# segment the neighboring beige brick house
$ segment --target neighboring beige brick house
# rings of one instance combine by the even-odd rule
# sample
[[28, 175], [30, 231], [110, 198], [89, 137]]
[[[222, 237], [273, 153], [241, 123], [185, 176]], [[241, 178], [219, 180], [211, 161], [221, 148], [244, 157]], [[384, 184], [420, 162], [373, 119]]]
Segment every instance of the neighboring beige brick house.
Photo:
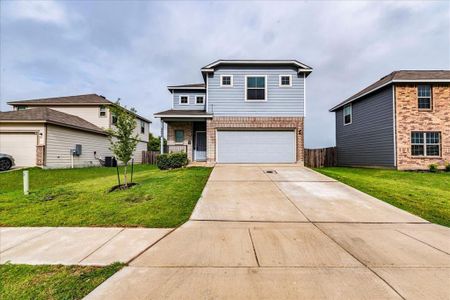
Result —
[[305, 103], [306, 103], [306, 79], [313, 69], [297, 60], [219, 60], [201, 68], [204, 83], [167, 86], [172, 95], [172, 108], [154, 115], [162, 120], [161, 137], [165, 132], [165, 124], [167, 124], [167, 152], [186, 151], [189, 161], [206, 161], [210, 163], [294, 163], [303, 164]]
[[331, 109], [336, 114], [336, 143], [338, 151], [338, 164], [352, 166], [388, 167], [403, 170], [428, 169], [431, 164], [435, 164], [442, 168], [450, 162], [450, 70], [408, 70], [406, 71], [395, 71], [379, 80]]
[[[0, 152], [12, 155], [17, 166], [39, 166], [49, 168], [57, 168], [91, 166], [100, 165], [105, 158], [113, 155], [109, 149], [110, 144], [105, 130], [114, 127], [114, 118], [109, 108], [113, 103], [102, 96], [94, 94], [52, 98], [14, 101], [8, 102], [15, 110], [7, 112], [0, 112]], [[147, 149], [150, 121], [140, 116], [135, 113], [137, 126], [134, 132], [140, 137], [134, 157], [136, 163], [140, 163], [142, 159], [142, 151]], [[76, 148], [76, 145], [81, 145], [81, 153], [72, 156], [71, 150]]]

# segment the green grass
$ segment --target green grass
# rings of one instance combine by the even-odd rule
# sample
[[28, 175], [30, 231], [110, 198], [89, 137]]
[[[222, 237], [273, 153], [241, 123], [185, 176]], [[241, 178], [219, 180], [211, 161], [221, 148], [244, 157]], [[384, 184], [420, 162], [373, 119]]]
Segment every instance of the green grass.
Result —
[[328, 168], [319, 168], [315, 170], [342, 182], [404, 210], [412, 213], [432, 222], [450, 227], [450, 173], [431, 173], [361, 168], [330, 167]]
[[30, 195], [24, 196], [22, 190], [22, 171], [0, 173], [0, 226], [115, 226], [174, 227], [180, 225], [188, 219], [200, 195], [212, 169], [201, 167], [196, 167], [165, 171], [158, 170], [155, 166], [147, 165], [136, 165], [133, 180], [139, 184], [127, 190], [123, 191], [108, 192], [110, 188], [117, 184], [116, 168], [98, 168], [43, 170], [38, 168], [30, 169]]
[[79, 266], [45, 265], [41, 266], [21, 265], [5, 264], [7, 265], [0, 265], [0, 299], [81, 299], [108, 278], [124, 266], [121, 264], [116, 263], [105, 267]]

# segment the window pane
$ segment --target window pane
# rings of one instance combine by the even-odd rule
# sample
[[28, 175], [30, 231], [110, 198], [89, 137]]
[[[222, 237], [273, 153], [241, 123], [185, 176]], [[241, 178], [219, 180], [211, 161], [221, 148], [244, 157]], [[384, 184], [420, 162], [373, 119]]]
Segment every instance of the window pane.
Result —
[[440, 148], [439, 145], [427, 145], [427, 156], [437, 156], [441, 155], [439, 153]]
[[423, 156], [424, 154], [424, 146], [422, 145], [412, 145], [411, 148], [411, 154], [414, 156]]
[[249, 88], [253, 88], [257, 87], [257, 78], [255, 77], [247, 77], [247, 87]]
[[181, 103], [183, 104], [187, 104], [188, 102], [188, 97], [184, 96], [182, 96], [180, 100]]
[[288, 76], [283, 76], [281, 79], [282, 86], [283, 85], [290, 85], [290, 77]]
[[429, 85], [419, 85], [418, 88], [418, 97], [431, 97], [431, 86]]
[[257, 77], [257, 87], [260, 88], [265, 88], [265, 77]]
[[184, 141], [184, 131], [182, 130], [175, 130], [175, 142], [180, 143]]
[[229, 76], [223, 76], [222, 79], [222, 85], [231, 85], [231, 77]]
[[431, 109], [431, 98], [419, 98], [418, 101], [418, 108], [423, 109]]
[[422, 132], [412, 132], [411, 135], [411, 142], [414, 144], [422, 144], [424, 143], [423, 134]]
[[351, 116], [349, 115], [345, 115], [344, 119], [345, 123], [346, 124], [352, 123], [351, 122]]
[[265, 100], [265, 90], [263, 89], [248, 89], [247, 92], [247, 100]]
[[426, 138], [427, 144], [438, 144], [440, 143], [439, 139], [440, 140], [439, 132], [429, 132], [427, 133], [426, 134]]
[[203, 104], [203, 99], [205, 98], [201, 97], [197, 97], [196, 99], [196, 103], [199, 104]]

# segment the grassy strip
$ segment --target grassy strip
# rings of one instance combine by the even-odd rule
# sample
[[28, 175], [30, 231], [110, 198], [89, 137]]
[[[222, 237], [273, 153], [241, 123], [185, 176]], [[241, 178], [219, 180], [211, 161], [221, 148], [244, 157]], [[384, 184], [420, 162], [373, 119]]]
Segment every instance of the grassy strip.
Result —
[[45, 265], [39, 266], [5, 264], [7, 265], [0, 265], [0, 299], [81, 299], [94, 289], [104, 281], [122, 268], [123, 264], [116, 263], [105, 267], [79, 266]]

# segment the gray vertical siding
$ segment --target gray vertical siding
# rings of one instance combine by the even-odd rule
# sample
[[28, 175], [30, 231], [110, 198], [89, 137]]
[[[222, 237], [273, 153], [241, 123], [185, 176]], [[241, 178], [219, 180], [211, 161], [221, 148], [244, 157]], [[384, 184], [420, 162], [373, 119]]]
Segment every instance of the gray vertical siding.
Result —
[[[178, 110], [203, 110], [205, 109], [206, 99], [206, 94], [204, 90], [202, 91], [184, 90], [186, 91], [180, 90], [175, 90], [172, 96], [173, 105], [173, 109]], [[189, 105], [179, 105], [179, 96], [181, 95], [185, 95], [189, 96]], [[198, 95], [203, 95], [204, 97], [204, 104], [196, 104], [196, 98], [194, 98]]]
[[393, 109], [392, 86], [388, 86], [362, 99], [355, 101], [352, 105], [352, 124], [344, 125], [342, 108], [336, 111], [336, 142], [339, 165], [362, 166], [373, 166], [394, 167], [395, 161], [394, 156]]
[[[297, 74], [297, 69], [293, 67], [240, 67], [224, 66], [217, 69], [213, 74], [209, 74], [208, 81], [208, 112], [212, 113], [219, 116], [304, 116], [304, 74]], [[267, 75], [268, 98], [266, 102], [257, 102], [245, 101], [245, 75]], [[233, 75], [233, 87], [220, 87], [220, 75]], [[292, 87], [279, 87], [279, 75], [292, 75]]]

